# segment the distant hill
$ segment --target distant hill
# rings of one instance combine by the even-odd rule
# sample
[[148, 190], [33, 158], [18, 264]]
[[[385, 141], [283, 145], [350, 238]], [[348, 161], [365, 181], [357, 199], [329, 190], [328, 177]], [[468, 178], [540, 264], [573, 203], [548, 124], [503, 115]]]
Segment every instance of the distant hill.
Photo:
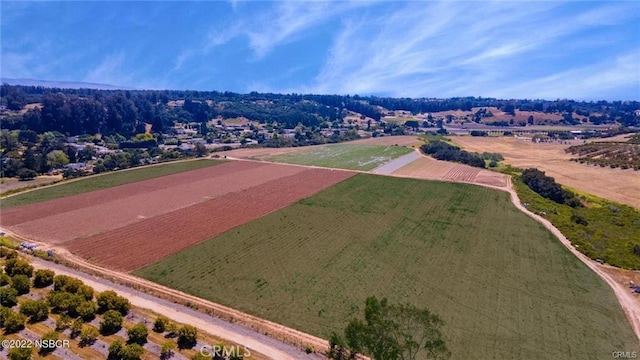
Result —
[[50, 88], [60, 88], [79, 89], [84, 88], [88, 89], [111, 90], [116, 90], [120, 89], [127, 90], [134, 90], [135, 88], [113, 85], [81, 82], [59, 81], [38, 80], [34, 79], [16, 78], [0, 78], [0, 83], [4, 84], [30, 86], [38, 86]]

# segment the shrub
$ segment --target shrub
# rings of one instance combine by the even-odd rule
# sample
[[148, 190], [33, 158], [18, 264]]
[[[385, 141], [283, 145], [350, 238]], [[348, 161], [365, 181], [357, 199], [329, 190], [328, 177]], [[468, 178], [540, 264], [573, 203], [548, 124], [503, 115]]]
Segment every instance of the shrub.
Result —
[[44, 300], [25, 300], [20, 306], [20, 313], [21, 313], [29, 317], [30, 322], [36, 322], [43, 321], [48, 318], [49, 312], [49, 307]]
[[100, 323], [100, 332], [105, 335], [113, 334], [121, 329], [122, 325], [123, 318], [119, 311], [113, 310], [108, 310], [103, 314], [102, 319]]
[[128, 338], [129, 343], [136, 343], [142, 345], [147, 342], [148, 330], [144, 324], [140, 323], [130, 328], [127, 332]]
[[[42, 336], [42, 340], [58, 340], [59, 335], [57, 332], [53, 331], [49, 331]], [[54, 351], [56, 349], [54, 346], [50, 347], [46, 346], [42, 346], [44, 347], [40, 348], [40, 353], [43, 354], [47, 354]], [[46, 341], [45, 344], [47, 344]]]
[[12, 307], [16, 305], [17, 301], [18, 292], [16, 289], [12, 288], [0, 288], [0, 305], [7, 307]]
[[80, 333], [80, 340], [81, 338], [80, 344], [83, 346], [92, 345], [96, 340], [98, 336], [98, 330], [94, 327], [90, 325], [85, 325], [82, 329]]
[[154, 321], [153, 330], [155, 332], [162, 333], [162, 332], [166, 331], [167, 326], [169, 321], [167, 318], [160, 316]]
[[185, 325], [178, 330], [178, 340], [177, 338], [178, 347], [182, 349], [192, 348], [196, 344], [197, 340], [197, 329], [194, 327], [189, 325]]
[[40, 269], [35, 271], [34, 278], [34, 287], [39, 288], [43, 288], [48, 286], [52, 284], [55, 274], [55, 272], [51, 270], [45, 269]]
[[33, 267], [27, 261], [15, 258], [7, 260], [5, 264], [5, 271], [8, 275], [12, 277], [20, 274], [25, 275], [30, 278], [33, 274]]
[[11, 281], [12, 285], [11, 284], [12, 288], [16, 289], [18, 293], [18, 295], [28, 294], [30, 290], [31, 284], [31, 280], [27, 276], [22, 274], [18, 274], [18, 275], [13, 276]]
[[27, 318], [25, 315], [18, 313], [12, 311], [11, 313], [7, 315], [5, 319], [3, 324], [5, 331], [8, 335], [10, 333], [14, 333], [24, 329]]
[[111, 290], [109, 290], [101, 293], [96, 297], [100, 312], [105, 312], [109, 310], [116, 310], [120, 312], [123, 316], [127, 314], [130, 307], [130, 303], [126, 298], [118, 296], [116, 292]]

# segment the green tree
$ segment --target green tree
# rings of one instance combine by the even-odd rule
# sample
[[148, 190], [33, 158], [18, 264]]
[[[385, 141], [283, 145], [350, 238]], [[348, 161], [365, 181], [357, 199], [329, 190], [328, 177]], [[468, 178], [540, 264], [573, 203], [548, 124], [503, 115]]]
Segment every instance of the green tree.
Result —
[[420, 358], [435, 359], [446, 359], [451, 355], [447, 349], [440, 330], [443, 324], [440, 318], [426, 309], [421, 309], [409, 304], [390, 305], [385, 297], [381, 301], [375, 297], [370, 297], [366, 299], [364, 321], [357, 319], [351, 320], [345, 330], [345, 336], [349, 347], [355, 351], [368, 354], [375, 360], [400, 360], [415, 359], [420, 354]]
[[32, 180], [36, 178], [38, 174], [37, 173], [37, 172], [31, 169], [25, 168], [19, 168], [21, 169], [17, 170], [16, 175], [17, 176], [19, 180], [24, 181]]
[[11, 313], [7, 315], [5, 319], [3, 324], [5, 331], [8, 335], [10, 333], [14, 333], [24, 329], [27, 318], [25, 315], [18, 313], [12, 311]]
[[10, 308], [2, 306], [0, 306], [0, 328], [3, 327], [4, 327], [4, 322], [5, 320], [9, 315], [12, 311]]
[[100, 323], [100, 332], [105, 335], [113, 334], [121, 329], [123, 318], [121, 313], [115, 310], [107, 310], [102, 316], [102, 320]]
[[47, 165], [52, 168], [54, 168], [54, 169], [63, 167], [65, 165], [69, 164], [69, 159], [67, 155], [61, 150], [53, 150], [47, 154]]
[[144, 353], [144, 348], [140, 345], [136, 343], [135, 343], [125, 346], [123, 353], [122, 359], [125, 360], [139, 360]]
[[11, 284], [12, 282], [12, 288], [16, 289], [18, 293], [18, 295], [28, 294], [30, 290], [31, 285], [31, 281], [30, 278], [25, 275], [21, 274], [19, 274], [12, 277], [12, 279]]
[[57, 317], [55, 330], [60, 332], [63, 331], [68, 328], [71, 323], [72, 318], [65, 314], [62, 314]]
[[140, 323], [133, 326], [127, 331], [128, 339], [128, 343], [135, 343], [143, 345], [147, 342], [148, 330], [144, 324]]
[[[59, 334], [55, 331], [49, 331], [42, 336], [42, 340], [58, 340], [59, 336]], [[50, 346], [43, 346], [40, 350], [41, 355], [42, 354], [47, 354], [54, 351], [56, 349], [54, 346], [48, 347]], [[45, 344], [49, 344], [46, 341]]]
[[84, 298], [79, 295], [66, 292], [51, 292], [48, 296], [48, 301], [54, 312], [59, 313], [65, 313], [73, 317], [77, 316], [76, 312], [81, 303], [84, 301]]
[[13, 258], [5, 261], [5, 271], [8, 275], [12, 277], [19, 274], [25, 275], [30, 278], [33, 274], [33, 267], [26, 261], [21, 259]]
[[84, 346], [91, 345], [94, 343], [98, 336], [98, 330], [94, 327], [90, 325], [85, 325], [82, 329], [80, 333], [81, 345]]
[[76, 314], [83, 319], [83, 320], [88, 321], [92, 320], [95, 316], [97, 312], [98, 308], [97, 304], [91, 301], [83, 301], [77, 306], [76, 310]]
[[34, 278], [34, 287], [39, 288], [47, 287], [53, 283], [54, 275], [55, 277], [55, 272], [51, 270], [45, 269], [40, 269], [35, 271]]
[[108, 348], [108, 359], [122, 359], [123, 354], [125, 346], [124, 342], [122, 340], [118, 339], [117, 339], [110, 344]]
[[62, 291], [74, 294], [78, 292], [79, 288], [85, 284], [79, 279], [65, 275], [57, 275], [53, 277], [54, 291]]
[[10, 349], [7, 355], [9, 360], [30, 360], [32, 357], [33, 348], [29, 347], [16, 347]]
[[43, 321], [48, 318], [49, 311], [49, 307], [45, 300], [32, 300], [28, 299], [23, 302], [20, 306], [20, 313], [28, 316], [31, 322], [36, 322]]
[[83, 327], [84, 323], [82, 319], [78, 318], [79, 319], [74, 320], [71, 326], [70, 331], [71, 329], [70, 336], [72, 338], [74, 338], [80, 335], [83, 329]]
[[166, 340], [161, 344], [161, 348], [160, 357], [163, 360], [170, 359], [173, 355], [173, 353], [177, 346], [176, 343], [170, 340]]
[[130, 303], [126, 298], [118, 296], [116, 292], [111, 290], [109, 290], [101, 293], [96, 297], [100, 312], [104, 312], [110, 310], [116, 310], [120, 312], [123, 316], [127, 314], [130, 307]]
[[4, 286], [10, 284], [11, 280], [11, 277], [4, 273], [0, 273], [0, 286]]
[[154, 321], [153, 330], [155, 332], [162, 333], [166, 331], [167, 325], [169, 320], [164, 317], [160, 316]]
[[18, 292], [16, 289], [12, 288], [8, 288], [4, 287], [6, 288], [0, 288], [0, 305], [7, 307], [12, 307], [16, 305], [17, 301]]
[[196, 345], [197, 339], [197, 329], [190, 325], [183, 325], [178, 331], [178, 337], [177, 341], [178, 347], [182, 349], [186, 349], [191, 348]]

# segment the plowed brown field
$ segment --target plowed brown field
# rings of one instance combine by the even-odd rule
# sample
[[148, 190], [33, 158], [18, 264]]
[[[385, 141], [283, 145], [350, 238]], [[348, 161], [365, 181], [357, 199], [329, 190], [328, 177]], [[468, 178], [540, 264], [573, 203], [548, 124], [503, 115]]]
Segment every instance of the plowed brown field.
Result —
[[[204, 201], [192, 206], [170, 212], [104, 233], [71, 242], [67, 244], [69, 250], [103, 266], [119, 270], [130, 271], [163, 258], [261, 216], [286, 206], [296, 201], [353, 176], [351, 172], [301, 168], [299, 173], [266, 182], [260, 185], [236, 192], [231, 192], [212, 200]], [[271, 169], [279, 172], [283, 170], [278, 166]]]
[[7, 227], [12, 231], [27, 238], [52, 243], [60, 243], [104, 232], [221, 196], [228, 193], [242, 190], [284, 177], [302, 172], [304, 168], [281, 165], [249, 162], [232, 162], [217, 166], [120, 186], [102, 190], [11, 209], [2, 213], [2, 225]]

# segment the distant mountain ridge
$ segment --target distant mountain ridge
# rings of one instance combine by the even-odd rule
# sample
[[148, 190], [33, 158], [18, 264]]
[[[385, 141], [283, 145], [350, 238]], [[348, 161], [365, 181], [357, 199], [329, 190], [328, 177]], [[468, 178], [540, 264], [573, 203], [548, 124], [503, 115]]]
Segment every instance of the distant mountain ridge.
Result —
[[106, 84], [102, 84], [82, 82], [60, 81], [53, 81], [32, 79], [20, 78], [0, 78], [0, 82], [3, 84], [30, 86], [38, 86], [50, 88], [62, 88], [77, 89], [84, 88], [88, 89], [111, 90], [135, 90], [135, 88], [130, 87]]

